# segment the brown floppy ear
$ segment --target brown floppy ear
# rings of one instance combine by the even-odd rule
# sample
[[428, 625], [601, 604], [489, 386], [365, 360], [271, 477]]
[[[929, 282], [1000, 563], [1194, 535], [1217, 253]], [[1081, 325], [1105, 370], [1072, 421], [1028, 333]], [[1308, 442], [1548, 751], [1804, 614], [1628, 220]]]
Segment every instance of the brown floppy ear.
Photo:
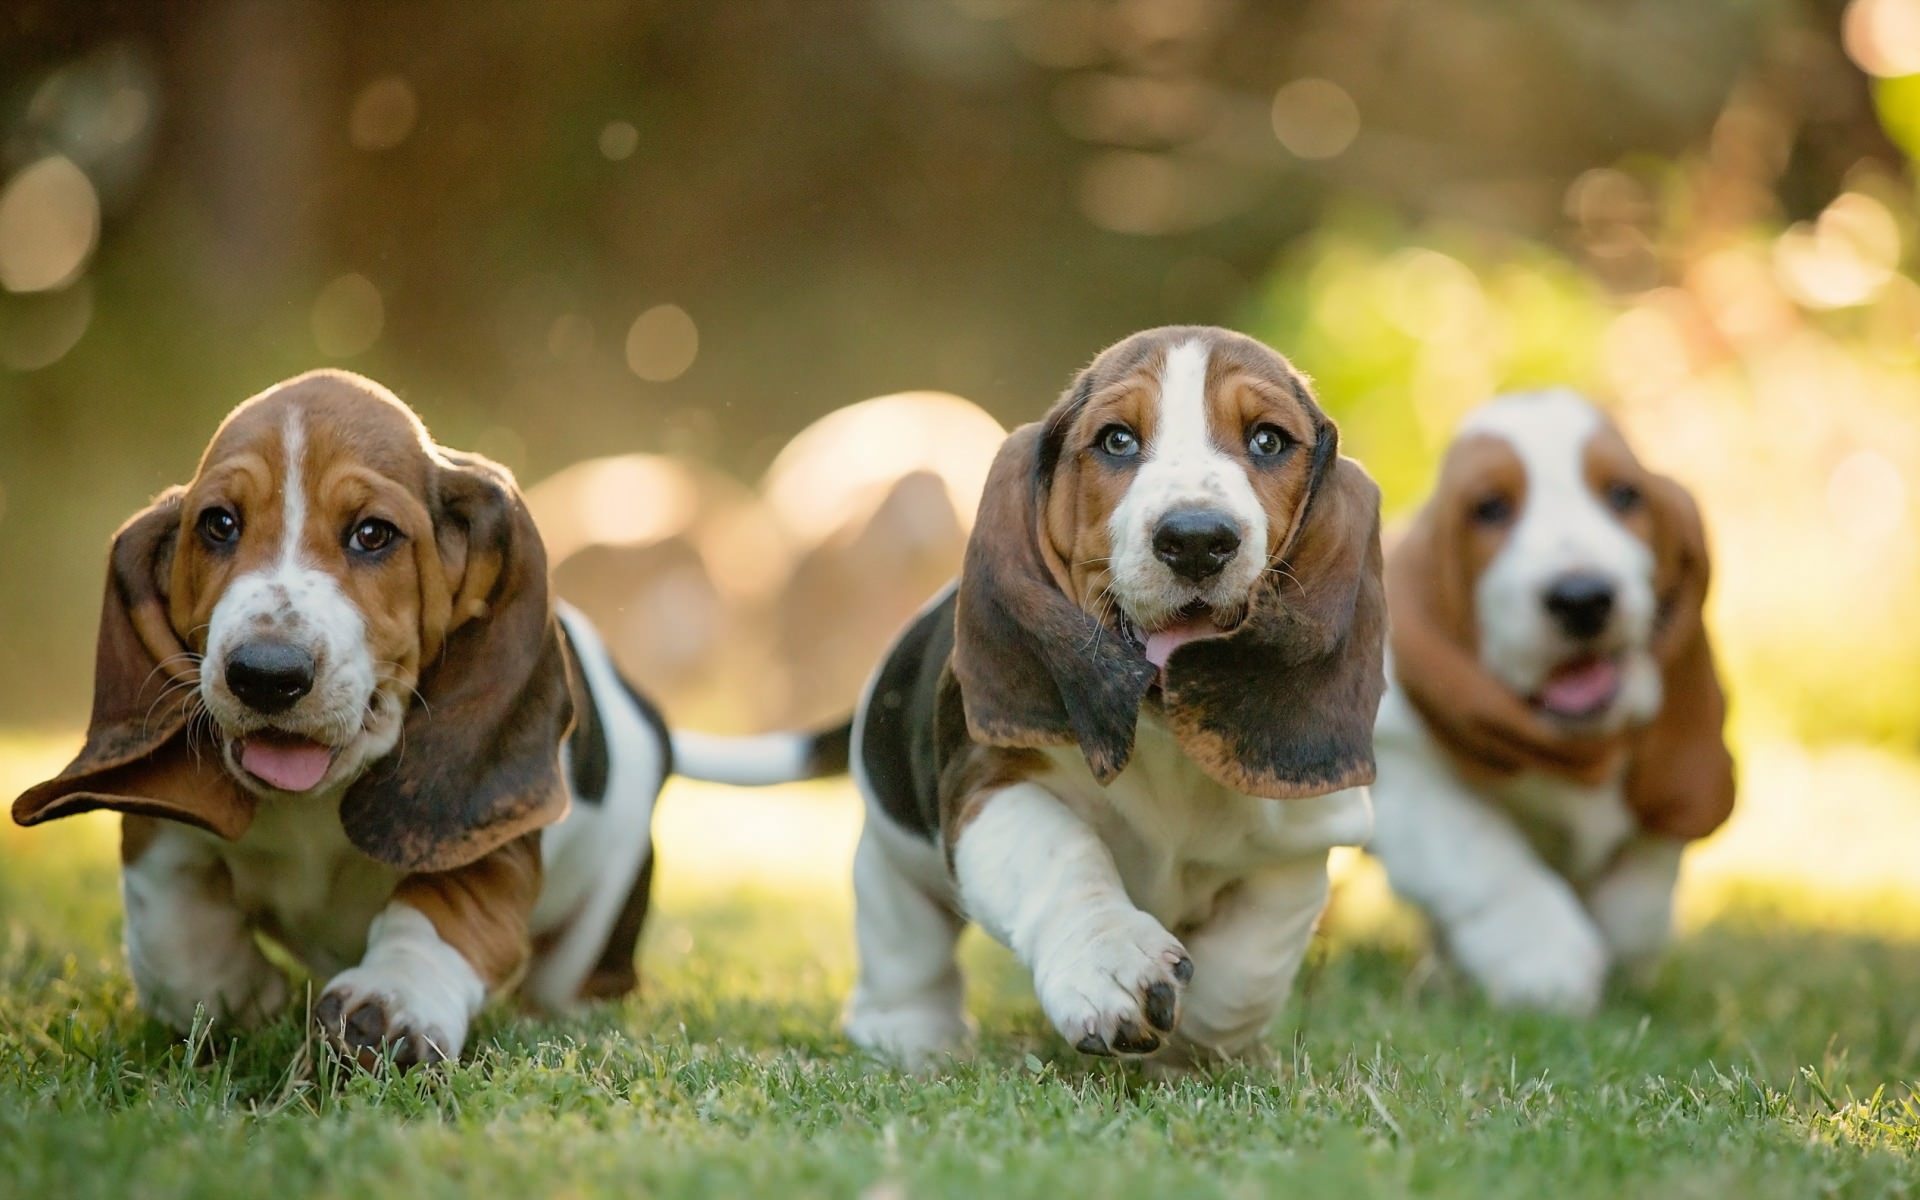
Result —
[[1096, 780], [1110, 783], [1130, 761], [1140, 704], [1158, 672], [1137, 649], [1110, 633], [1068, 596], [1041, 540], [1040, 518], [1051, 473], [1041, 468], [1047, 429], [1035, 422], [1011, 434], [992, 465], [966, 552], [957, 595], [953, 660], [970, 737], [984, 745], [1029, 748], [1077, 742]]
[[1664, 690], [1662, 708], [1651, 723], [1635, 735], [1626, 786], [1628, 804], [1647, 831], [1681, 839], [1698, 839], [1716, 830], [1731, 814], [1735, 793], [1735, 768], [1724, 738], [1726, 704], [1704, 624], [1704, 605], [1710, 580], [1710, 563], [1704, 528], [1697, 506], [1684, 488], [1671, 479], [1653, 475], [1644, 489], [1654, 517], [1655, 585], [1657, 604], [1653, 652], [1661, 667]]
[[1168, 664], [1165, 694], [1170, 722], [1188, 753], [1216, 780], [1241, 792], [1277, 799], [1305, 798], [1374, 781], [1373, 726], [1385, 687], [1383, 661], [1386, 618], [1380, 542], [1379, 489], [1357, 463], [1338, 456], [1337, 430], [1324, 422], [1316, 440], [1314, 471], [1299, 527], [1243, 625], [1230, 636], [1180, 646]]
[[212, 747], [196, 751], [188, 745], [187, 718], [197, 695], [198, 660], [180, 640], [169, 619], [169, 589], [184, 489], [173, 488], [121, 527], [113, 543], [98, 635], [93, 706], [85, 743], [79, 755], [54, 779], [31, 788], [15, 801], [11, 815], [18, 824], [29, 825], [101, 808], [180, 821], [234, 840], [246, 831], [253, 815], [253, 800], [225, 773]]
[[[558, 757], [573, 718], [566, 653], [550, 598], [545, 550], [511, 473], [483, 458], [444, 452], [431, 499], [439, 561], [451, 598], [446, 632], [423, 630], [423, 645], [439, 644], [439, 654], [426, 663], [398, 747], [351, 787], [341, 806], [342, 825], [353, 845], [379, 861], [411, 871], [451, 870], [565, 816], [569, 799]], [[422, 593], [436, 591], [423, 577]]]

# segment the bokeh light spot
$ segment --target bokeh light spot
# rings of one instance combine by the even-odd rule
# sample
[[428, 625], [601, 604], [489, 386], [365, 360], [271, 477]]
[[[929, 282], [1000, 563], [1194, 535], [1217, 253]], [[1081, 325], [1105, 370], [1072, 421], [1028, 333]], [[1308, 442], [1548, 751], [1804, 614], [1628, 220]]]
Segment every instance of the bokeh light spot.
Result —
[[349, 119], [350, 142], [358, 149], [376, 151], [391, 149], [403, 143], [412, 132], [418, 118], [418, 105], [415, 92], [403, 77], [387, 76], [370, 83], [356, 96]]
[[622, 161], [634, 154], [639, 144], [639, 130], [632, 124], [625, 121], [614, 121], [604, 126], [598, 135], [598, 146], [603, 156], [611, 161]]
[[321, 353], [331, 357], [344, 358], [359, 355], [378, 341], [384, 325], [384, 303], [378, 288], [362, 274], [350, 273], [334, 279], [321, 290], [313, 304], [311, 322], [316, 343]]
[[37, 292], [65, 287], [80, 275], [98, 241], [100, 218], [98, 195], [85, 173], [65, 157], [53, 156], [39, 160], [19, 172], [0, 194], [0, 285], [13, 292]]
[[635, 375], [650, 382], [666, 382], [679, 378], [692, 366], [698, 354], [699, 340], [697, 327], [688, 313], [677, 305], [664, 304], [647, 309], [633, 322], [626, 339], [626, 357], [628, 365]]
[[1357, 105], [1346, 90], [1330, 80], [1310, 77], [1289, 82], [1277, 91], [1272, 104], [1271, 118], [1274, 135], [1288, 151], [1303, 159], [1318, 160], [1336, 157], [1350, 146], [1360, 132], [1361, 120]]
[[1901, 531], [1907, 520], [1909, 500], [1906, 482], [1898, 467], [1884, 455], [1876, 451], [1863, 449], [1852, 454], [1836, 464], [1829, 476], [1826, 496], [1828, 508], [1839, 528], [1857, 540], [1870, 543], [1885, 541]]
[[1874, 76], [1888, 78], [1920, 73], [1920, 0], [1853, 0], [1845, 10], [1842, 20], [1842, 43], [1848, 55], [1861, 69]]
[[1883, 202], [1862, 193], [1848, 192], [1836, 198], [1810, 227], [1804, 221], [1787, 230], [1775, 244], [1775, 270], [1785, 290], [1799, 302], [1813, 308], [1836, 308], [1860, 304], [1872, 298], [1892, 277], [1900, 255], [1901, 241], [1898, 223]]
[[12, 298], [0, 305], [0, 365], [15, 371], [37, 370], [59, 361], [77, 345], [87, 330], [93, 313], [91, 289], [84, 280], [74, 286], [59, 291]]

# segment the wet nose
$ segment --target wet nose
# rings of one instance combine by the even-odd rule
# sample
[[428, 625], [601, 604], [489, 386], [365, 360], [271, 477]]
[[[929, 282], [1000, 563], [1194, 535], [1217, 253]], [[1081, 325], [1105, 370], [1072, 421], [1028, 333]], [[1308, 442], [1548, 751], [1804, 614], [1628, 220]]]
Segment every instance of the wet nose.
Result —
[[229, 690], [245, 704], [261, 713], [274, 714], [288, 710], [313, 688], [315, 661], [304, 649], [281, 642], [255, 641], [242, 644], [229, 654], [226, 661], [225, 678]]
[[1237, 524], [1224, 514], [1212, 510], [1192, 509], [1174, 511], [1161, 519], [1154, 529], [1152, 540], [1155, 556], [1183, 579], [1198, 583], [1217, 575], [1233, 558], [1241, 545], [1241, 535]]
[[1614, 607], [1616, 593], [1612, 582], [1604, 577], [1590, 572], [1573, 572], [1558, 578], [1547, 590], [1543, 599], [1544, 606], [1564, 632], [1572, 638], [1587, 639], [1595, 637], [1605, 629]]

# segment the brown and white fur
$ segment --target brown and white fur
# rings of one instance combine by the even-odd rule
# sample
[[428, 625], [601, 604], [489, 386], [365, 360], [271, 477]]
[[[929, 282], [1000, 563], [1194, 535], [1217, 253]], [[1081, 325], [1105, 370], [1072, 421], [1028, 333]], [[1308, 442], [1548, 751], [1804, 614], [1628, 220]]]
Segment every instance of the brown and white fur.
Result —
[[1089, 1055], [1232, 1054], [1249, 1049], [1284, 1002], [1326, 898], [1328, 848], [1363, 841], [1369, 829], [1370, 730], [1381, 691], [1382, 598], [1376, 488], [1357, 465], [1338, 456], [1337, 433], [1291, 365], [1264, 345], [1226, 330], [1184, 326], [1137, 333], [1099, 355], [1041, 422], [1014, 431], [993, 464], [960, 579], [907, 627], [871, 681], [854, 717], [853, 771], [868, 808], [855, 866], [859, 976], [844, 1022], [855, 1043], [914, 1067], [963, 1050], [970, 1034], [954, 943], [968, 919], [1010, 948], [1031, 972], [1040, 1003], [1060, 1035]]
[[240, 405], [216, 433], [191, 484], [169, 490], [122, 528], [114, 542], [100, 632], [93, 716], [84, 750], [60, 776], [23, 794], [12, 813], [24, 825], [101, 807], [122, 811], [127, 958], [142, 1008], [181, 1030], [202, 1014], [247, 1025], [276, 1014], [289, 999], [289, 983], [254, 942], [268, 934], [324, 981], [313, 1012], [334, 1045], [364, 1063], [388, 1054], [401, 1064], [458, 1056], [481, 1005], [509, 989], [548, 1011], [628, 990], [652, 870], [651, 811], [671, 758], [659, 716], [626, 686], [593, 629], [549, 599], [544, 550], [510, 474], [490, 462], [435, 446], [413, 413], [373, 381], [329, 370], [291, 379]]
[[1397, 891], [1428, 912], [1453, 959], [1498, 1003], [1586, 1014], [1596, 1006], [1612, 966], [1641, 970], [1655, 961], [1670, 937], [1672, 899], [1685, 841], [1717, 828], [1732, 808], [1734, 771], [1721, 734], [1725, 708], [1702, 620], [1709, 562], [1698, 512], [1681, 486], [1646, 470], [1601, 411], [1569, 391], [1502, 397], [1469, 416], [1445, 458], [1433, 497], [1388, 556], [1391, 689], [1379, 712], [1376, 826], [1372, 845]]

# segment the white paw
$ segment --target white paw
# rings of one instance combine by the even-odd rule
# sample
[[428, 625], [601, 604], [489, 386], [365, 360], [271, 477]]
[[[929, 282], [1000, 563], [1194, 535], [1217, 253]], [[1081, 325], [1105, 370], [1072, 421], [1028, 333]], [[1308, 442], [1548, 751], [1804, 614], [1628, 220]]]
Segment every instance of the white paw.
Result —
[[1576, 1016], [1588, 1016], [1598, 1007], [1609, 966], [1608, 951], [1598, 931], [1576, 906], [1544, 902], [1540, 896], [1514, 897], [1451, 929], [1448, 947], [1461, 966], [1476, 979], [1493, 1002], [1503, 1007], [1533, 1009]]
[[286, 1005], [290, 992], [286, 977], [249, 944], [245, 953], [237, 954], [196, 978], [159, 979], [137, 967], [133, 972], [141, 1008], [156, 1019], [183, 1033], [191, 1029], [199, 1012], [218, 1022], [229, 1022], [244, 1029], [253, 1028], [275, 1017]]
[[922, 1072], [941, 1065], [944, 1061], [964, 1057], [970, 1048], [973, 1028], [963, 1014], [948, 1006], [918, 1005], [884, 1008], [861, 1005], [857, 1001], [850, 1005], [841, 1025], [847, 1037], [859, 1047], [910, 1072]]
[[1035, 987], [1044, 1011], [1062, 1036], [1083, 1053], [1106, 1056], [1152, 1054], [1178, 1028], [1182, 995], [1193, 974], [1193, 963], [1182, 944], [1146, 913], [1134, 911], [1106, 919], [1035, 964]]
[[429, 995], [416, 980], [401, 979], [364, 965], [344, 971], [328, 983], [314, 1009], [314, 1020], [335, 1050], [364, 1068], [373, 1069], [389, 1056], [400, 1067], [459, 1058], [470, 1018], [464, 1004], [449, 1003], [447, 997]]

